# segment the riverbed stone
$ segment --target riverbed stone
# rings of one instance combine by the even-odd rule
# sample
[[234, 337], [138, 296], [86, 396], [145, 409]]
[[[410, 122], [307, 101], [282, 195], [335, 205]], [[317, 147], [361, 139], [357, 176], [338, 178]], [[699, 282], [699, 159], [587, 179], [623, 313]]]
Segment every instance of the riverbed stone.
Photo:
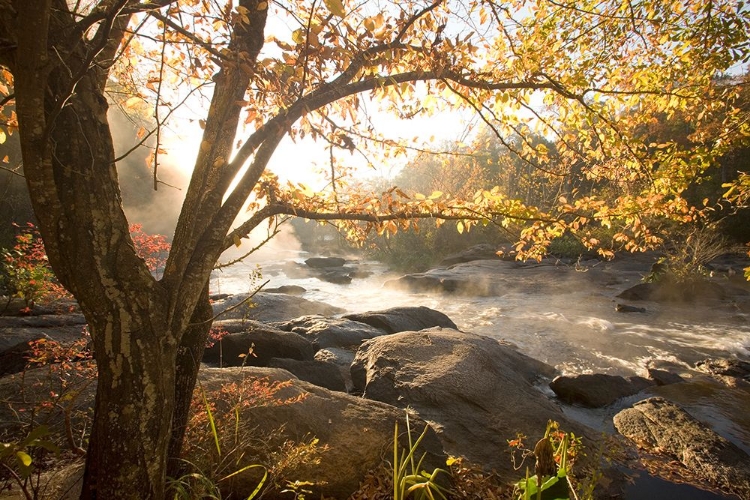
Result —
[[311, 341], [318, 348], [357, 346], [364, 340], [385, 334], [383, 330], [365, 323], [345, 318], [331, 318], [318, 315], [307, 315], [289, 321], [273, 323], [274, 327], [299, 334]]
[[205, 350], [203, 361], [209, 364], [227, 366], [266, 366], [271, 358], [288, 358], [303, 361], [309, 361], [313, 360], [315, 350], [311, 342], [299, 335], [274, 328], [269, 325], [255, 321], [240, 320], [215, 321], [214, 326], [229, 332], [221, 340]]
[[343, 309], [322, 302], [312, 301], [299, 297], [281, 293], [271, 293], [259, 292], [252, 296], [248, 294], [242, 294], [232, 295], [213, 303], [214, 314], [222, 320], [233, 319], [247, 319], [265, 322], [275, 322], [289, 320], [301, 316], [315, 314], [330, 316], [343, 313]]
[[555, 373], [555, 368], [521, 354], [512, 347], [498, 340], [451, 329], [432, 328], [427, 330], [402, 332], [365, 341], [358, 351], [352, 367], [352, 377], [356, 392], [362, 392], [364, 397], [411, 409], [433, 426], [449, 454], [463, 457], [487, 469], [495, 469], [507, 480], [518, 479], [518, 471], [514, 471], [506, 442], [522, 433], [537, 440], [544, 433], [548, 420], [557, 420], [563, 429], [585, 434], [584, 427], [569, 420], [558, 407], [533, 385], [542, 377], [548, 377]]
[[573, 376], [558, 376], [549, 385], [560, 400], [569, 403], [591, 408], [603, 407], [613, 403], [621, 398], [636, 394], [655, 383], [642, 377], [624, 377], [605, 374], [582, 374]]
[[305, 260], [305, 264], [310, 267], [315, 269], [328, 268], [341, 267], [346, 264], [346, 259], [338, 257], [313, 257]]
[[691, 474], [711, 485], [720, 487], [723, 491], [735, 494], [742, 498], [750, 498], [750, 457], [740, 449], [694, 418], [678, 406], [662, 398], [651, 398], [638, 402], [614, 416], [614, 424], [617, 431], [634, 442], [640, 447], [650, 453], [664, 456], [678, 461], [689, 470]]
[[384, 310], [344, 315], [344, 318], [357, 322], [366, 324], [390, 334], [405, 331], [412, 331], [435, 327], [457, 329], [457, 325], [444, 313], [423, 306], [415, 307], [396, 307]]

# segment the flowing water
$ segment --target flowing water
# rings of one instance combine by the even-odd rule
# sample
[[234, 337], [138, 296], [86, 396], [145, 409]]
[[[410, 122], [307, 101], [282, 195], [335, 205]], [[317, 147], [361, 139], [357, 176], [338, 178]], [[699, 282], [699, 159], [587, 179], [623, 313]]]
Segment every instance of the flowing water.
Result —
[[[445, 313], [463, 330], [513, 342], [525, 354], [556, 366], [562, 374], [603, 373], [626, 375], [642, 374], [646, 366], [668, 363], [688, 368], [700, 360], [712, 357], [729, 357], [750, 358], [750, 315], [728, 308], [719, 310], [695, 306], [662, 305], [648, 302], [645, 313], [619, 313], [615, 311], [616, 294], [640, 281], [643, 273], [629, 269], [586, 281], [587, 273], [597, 273], [595, 266], [572, 271], [570, 266], [561, 266], [558, 274], [553, 266], [519, 267], [511, 266], [490, 278], [496, 281], [506, 279], [511, 285], [499, 295], [490, 297], [409, 292], [383, 286], [386, 282], [399, 277], [377, 262], [358, 261], [357, 270], [372, 272], [370, 276], [345, 285], [328, 283], [313, 277], [295, 279], [287, 276], [284, 268], [291, 262], [301, 264], [309, 255], [297, 251], [279, 252], [278, 260], [259, 263], [266, 286], [299, 285], [307, 290], [302, 297], [335, 305], [349, 312], [363, 312], [398, 306], [427, 306]], [[231, 294], [251, 291], [252, 286], [248, 277], [256, 264], [242, 263], [216, 275], [212, 283], [212, 291]]]
[[[446, 313], [462, 330], [513, 342], [521, 352], [555, 366], [562, 374], [605, 373], [616, 375], [644, 375], [647, 367], [663, 368], [687, 376], [697, 361], [709, 358], [729, 358], [750, 359], [750, 316], [731, 304], [716, 309], [699, 304], [685, 305], [646, 303], [630, 303], [647, 308], [645, 313], [620, 313], [615, 311], [616, 294], [640, 282], [649, 265], [636, 259], [617, 266], [593, 261], [587, 266], [524, 265], [509, 263], [484, 277], [481, 267], [476, 278], [490, 280], [495, 286], [492, 296], [422, 293], [412, 293], [383, 285], [398, 276], [377, 262], [361, 261], [356, 263], [358, 270], [373, 273], [348, 285], [331, 284], [312, 277], [293, 279], [286, 274], [290, 264], [300, 266], [309, 255], [303, 252], [278, 250], [273, 259], [260, 263], [264, 280], [270, 280], [266, 286], [299, 285], [307, 290], [301, 297], [338, 306], [349, 312], [365, 312], [399, 306], [426, 306]], [[661, 395], [677, 403], [750, 454], [750, 393], [730, 390], [713, 380], [696, 380], [687, 387], [664, 386], [652, 389], [650, 395]], [[564, 406], [569, 416], [600, 430], [614, 432], [611, 421], [615, 412], [646, 396], [642, 394], [621, 400], [617, 406], [593, 410]], [[215, 276], [212, 284], [212, 292], [231, 293], [249, 292], [251, 287], [248, 277], [255, 265], [240, 264]], [[652, 481], [652, 491], [656, 492], [660, 483]], [[634, 492], [629, 498], [640, 498]], [[642, 481], [651, 481], [647, 474]], [[541, 390], [551, 393], [545, 385]]]

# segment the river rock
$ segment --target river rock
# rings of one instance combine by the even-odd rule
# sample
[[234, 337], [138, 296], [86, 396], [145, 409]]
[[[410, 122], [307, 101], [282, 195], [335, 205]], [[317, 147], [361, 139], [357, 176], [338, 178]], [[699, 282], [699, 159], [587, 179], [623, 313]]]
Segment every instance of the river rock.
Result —
[[616, 312], [625, 313], [645, 313], [647, 309], [640, 307], [617, 303], [615, 307]]
[[324, 362], [331, 363], [337, 366], [344, 381], [346, 392], [351, 392], [354, 388], [351, 377], [351, 373], [350, 369], [355, 357], [356, 349], [331, 347], [319, 350], [315, 354], [315, 360]]
[[518, 479], [519, 473], [514, 470], [509, 455], [502, 452], [508, 449], [507, 440], [521, 433], [538, 439], [544, 433], [548, 420], [557, 420], [563, 428], [581, 434], [582, 426], [569, 421], [559, 408], [534, 387], [539, 377], [550, 376], [555, 372], [554, 368], [524, 355], [498, 340], [450, 329], [433, 328], [416, 332], [412, 331], [379, 337], [365, 341], [358, 351], [352, 367], [352, 377], [356, 391], [363, 393], [364, 397], [411, 409], [434, 427], [448, 454], [462, 456], [488, 469], [497, 469], [506, 480]]
[[346, 392], [346, 384], [338, 366], [333, 363], [315, 360], [308, 360], [302, 361], [285, 358], [272, 358], [267, 365], [268, 367], [279, 368], [289, 371], [299, 379], [330, 390]]
[[282, 286], [271, 288], [265, 288], [263, 289], [265, 293], [281, 293], [290, 295], [299, 296], [303, 294], [307, 291], [304, 287], [296, 285], [282, 285]]
[[[259, 292], [250, 299], [250, 294], [239, 294], [230, 296], [213, 303], [214, 314], [219, 315], [219, 319], [250, 319], [265, 322], [273, 322], [284, 321], [301, 316], [315, 314], [327, 316], [343, 313], [344, 310], [324, 303], [280, 293], [269, 293]], [[240, 304], [237, 308], [228, 310]]]
[[414, 330], [414, 331], [438, 326], [446, 328], [457, 329], [457, 327], [449, 317], [443, 313], [423, 306], [416, 307], [397, 307], [379, 311], [361, 313], [344, 315], [344, 318], [357, 322], [366, 324], [390, 334], [405, 331]]
[[[210, 392], [229, 382], [236, 381], [241, 377], [266, 377], [272, 381], [281, 381], [290, 384], [276, 395], [277, 399], [297, 399], [294, 403], [243, 408], [240, 423], [256, 428], [259, 436], [268, 435], [267, 447], [281, 447], [286, 440], [299, 441], [316, 438], [320, 461], [301, 461], [286, 479], [313, 482], [310, 498], [329, 497], [345, 500], [356, 490], [367, 472], [380, 466], [392, 455], [394, 425], [398, 420], [401, 431], [405, 429], [405, 412], [385, 404], [331, 391], [296, 379], [284, 370], [267, 368], [254, 368], [243, 370], [235, 369], [222, 370], [212, 369], [200, 370], [203, 387]], [[445, 459], [440, 442], [432, 431], [427, 433], [420, 450], [427, 453], [425, 468], [431, 472], [436, 467], [444, 467]], [[255, 486], [253, 482], [244, 489], [238, 488], [233, 491], [233, 497], [246, 498]], [[412, 427], [420, 432], [425, 424], [412, 419]], [[405, 447], [406, 436], [402, 433], [400, 441]]]
[[704, 373], [708, 374], [730, 386], [734, 386], [750, 382], [750, 362], [737, 359], [706, 359], [696, 363], [696, 369]]
[[634, 404], [632, 408], [623, 410], [614, 417], [614, 424], [618, 432], [635, 442], [638, 446], [651, 453], [664, 455], [678, 461], [688, 469], [691, 474], [723, 490], [737, 495], [741, 498], [750, 498], [750, 457], [736, 446], [717, 434], [705, 425], [694, 418], [678, 406], [661, 398], [650, 398]]
[[347, 260], [339, 257], [313, 257], [305, 260], [305, 264], [310, 267], [315, 269], [328, 268], [343, 267]]
[[634, 395], [655, 383], [642, 377], [624, 377], [604, 374], [580, 374], [582, 375], [556, 377], [549, 385], [560, 400], [570, 404], [575, 404], [591, 408], [597, 408], [606, 406], [623, 397]]
[[656, 383], [657, 386], [661, 386], [668, 385], [685, 382], [685, 379], [679, 375], [670, 371], [653, 368], [647, 368], [648, 378]]
[[299, 335], [274, 328], [268, 325], [254, 321], [234, 320], [216, 321], [213, 325], [230, 333], [220, 341], [205, 350], [203, 361], [210, 364], [226, 366], [266, 366], [271, 358], [288, 358], [303, 361], [312, 361], [314, 356], [314, 348], [311, 342]]
[[368, 324], [344, 318], [329, 318], [319, 315], [307, 315], [285, 322], [274, 323], [273, 326], [282, 330], [296, 333], [302, 335], [312, 342], [318, 348], [357, 346], [364, 340], [384, 334], [384, 331]]

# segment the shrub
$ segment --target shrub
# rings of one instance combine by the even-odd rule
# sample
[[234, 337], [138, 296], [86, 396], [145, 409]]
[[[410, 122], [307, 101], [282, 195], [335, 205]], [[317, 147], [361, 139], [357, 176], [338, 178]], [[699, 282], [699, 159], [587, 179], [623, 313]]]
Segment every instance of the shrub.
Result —
[[17, 231], [13, 248], [9, 250], [2, 250], [2, 262], [5, 292], [9, 297], [17, 297], [24, 301], [25, 307], [21, 312], [28, 313], [36, 302], [54, 300], [69, 296], [67, 292], [57, 281], [49, 264], [42, 239], [33, 223], [29, 223], [23, 228], [15, 224]]

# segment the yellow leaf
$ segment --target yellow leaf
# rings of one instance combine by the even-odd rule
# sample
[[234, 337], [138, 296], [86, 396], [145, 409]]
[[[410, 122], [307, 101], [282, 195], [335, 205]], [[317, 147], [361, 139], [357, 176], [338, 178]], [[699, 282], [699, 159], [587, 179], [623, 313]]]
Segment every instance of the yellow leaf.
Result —
[[236, 247], [240, 247], [241, 245], [241, 239], [236, 234], [234, 235], [233, 236], [233, 242]]
[[2, 130], [0, 128], [0, 144], [6, 143], [5, 142], [7, 138], [6, 133]]
[[125, 104], [125, 107], [131, 109], [137, 105], [141, 102], [141, 98], [134, 96], [126, 100]]
[[420, 193], [415, 193], [414, 197], [418, 200], [424, 200], [426, 199], [425, 195], [424, 195]]
[[345, 11], [344, 6], [341, 0], [324, 0], [327, 7], [334, 15], [342, 18], [345, 17]]
[[266, 10], [268, 7], [268, 2], [260, 2], [257, 7], [257, 10], [262, 11], [262, 10]]
[[458, 233], [461, 234], [464, 232], [464, 224], [462, 221], [458, 221], [456, 226]]
[[22, 451], [18, 451], [17, 450], [16, 455], [19, 461], [20, 462], [26, 467], [30, 466], [32, 462], [32, 458], [26, 453]]
[[433, 200], [439, 198], [443, 195], [443, 192], [441, 191], [433, 191], [429, 197], [429, 199]]

